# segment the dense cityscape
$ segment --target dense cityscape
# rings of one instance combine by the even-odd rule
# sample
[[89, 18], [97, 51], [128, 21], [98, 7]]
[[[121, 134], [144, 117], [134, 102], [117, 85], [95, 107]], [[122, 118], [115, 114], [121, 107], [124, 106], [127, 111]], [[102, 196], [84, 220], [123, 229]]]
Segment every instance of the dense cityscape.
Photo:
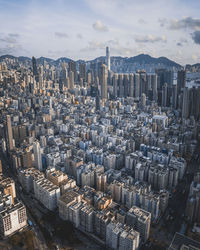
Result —
[[[0, 217], [1, 249], [117, 249], [122, 250], [155, 249], [200, 249], [200, 95], [200, 76], [196, 67], [184, 68], [175, 63], [161, 64], [132, 63], [125, 67], [110, 55], [110, 48], [106, 47], [106, 55], [90, 61], [74, 61], [63, 57], [57, 61], [46, 58], [26, 58], [10, 56], [0, 56], [0, 170], [1, 174], [0, 187]], [[146, 58], [145, 54], [140, 56]]]

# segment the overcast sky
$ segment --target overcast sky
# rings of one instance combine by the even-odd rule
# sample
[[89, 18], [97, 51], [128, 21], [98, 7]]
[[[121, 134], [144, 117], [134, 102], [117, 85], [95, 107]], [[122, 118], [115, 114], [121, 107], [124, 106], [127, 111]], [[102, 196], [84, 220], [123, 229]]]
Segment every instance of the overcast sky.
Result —
[[110, 46], [111, 55], [132, 57], [141, 53], [149, 54], [156, 57], [165, 56], [182, 64], [200, 62], [200, 0], [0, 0], [0, 55], [7, 54], [29, 56], [33, 55], [37, 57], [43, 56], [52, 58], [67, 57], [74, 59], [91, 59], [105, 54], [105, 47]]

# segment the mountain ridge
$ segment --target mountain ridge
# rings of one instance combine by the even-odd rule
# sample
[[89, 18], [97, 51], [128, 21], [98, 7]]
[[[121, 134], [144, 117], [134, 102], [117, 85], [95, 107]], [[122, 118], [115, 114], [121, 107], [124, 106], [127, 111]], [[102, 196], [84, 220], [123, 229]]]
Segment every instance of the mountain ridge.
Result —
[[[172, 67], [178, 68], [182, 68], [183, 66], [174, 61], [169, 59], [169, 58], [162, 56], [157, 58], [151, 56], [147, 54], [140, 54], [135, 56], [129, 57], [115, 56], [111, 56], [111, 65], [113, 61], [114, 62], [118, 61], [122, 64], [131, 65], [135, 64], [144, 65], [149, 65], [153, 64], [156, 67], [167, 67], [174, 68]], [[105, 56], [101, 56], [90, 60], [84, 60], [80, 59], [78, 60], [73, 60], [67, 57], [62, 57], [55, 59], [45, 57], [41, 57], [37, 58], [36, 59], [39, 64], [43, 64], [45, 60], [49, 64], [57, 65], [62, 62], [64, 62], [68, 63], [69, 61], [73, 61], [78, 63], [83, 62], [87, 63], [98, 62], [104, 62], [106, 57]], [[18, 61], [22, 62], [27, 62], [31, 63], [31, 59], [30, 57], [22, 56], [17, 57], [12, 55], [4, 55], [0, 56], [0, 62], [7, 58], [20, 60]]]

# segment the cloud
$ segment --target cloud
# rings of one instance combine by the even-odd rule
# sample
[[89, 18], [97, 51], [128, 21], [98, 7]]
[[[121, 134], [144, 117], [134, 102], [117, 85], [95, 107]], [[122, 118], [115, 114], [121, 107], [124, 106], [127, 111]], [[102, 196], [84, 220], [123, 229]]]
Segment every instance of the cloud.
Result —
[[197, 55], [192, 55], [192, 59], [195, 61], [199, 61], [197, 60], [199, 59]]
[[146, 21], [144, 19], [140, 18], [138, 21], [139, 24], [146, 24]]
[[200, 44], [200, 31], [195, 31], [194, 33], [193, 31], [192, 37], [193, 41], [197, 44]]
[[94, 51], [98, 49], [105, 49], [106, 45], [106, 43], [97, 41], [89, 41], [88, 46], [84, 48], [83, 48], [79, 51], [83, 52]]
[[80, 33], [78, 33], [77, 36], [78, 39], [83, 39], [83, 35]]
[[165, 18], [159, 18], [158, 21], [159, 22], [161, 27], [164, 27], [168, 22], [169, 21]]
[[184, 29], [188, 28], [196, 30], [196, 29], [200, 29], [200, 19], [195, 19], [191, 17], [187, 17], [179, 20], [172, 20], [170, 24], [169, 28], [175, 30]]
[[18, 42], [17, 39], [19, 36], [19, 34], [15, 33], [17, 34], [13, 33], [10, 33], [6, 35], [0, 37], [0, 41], [5, 43], [14, 44]]
[[108, 31], [108, 27], [105, 25], [99, 20], [92, 25], [92, 26], [94, 30], [102, 32], [107, 32]]
[[69, 50], [65, 49], [66, 50], [48, 50], [48, 56], [51, 57], [56, 58], [66, 56], [70, 55], [69, 54]]
[[135, 41], [138, 43], [150, 43], [161, 42], [165, 42], [167, 41], [165, 36], [156, 36], [150, 35], [147, 35], [143, 36], [137, 36], [135, 37]]
[[132, 56], [136, 54], [137, 53], [142, 53], [143, 51], [139, 49], [140, 50], [136, 50], [135, 46], [133, 47], [129, 46], [125, 46], [121, 45], [117, 39], [112, 39], [114, 40], [109, 40], [105, 42], [93, 41], [91, 41], [89, 42], [87, 47], [81, 49], [80, 51], [83, 52], [96, 51], [100, 50], [102, 54], [103, 50], [105, 55], [105, 52], [106, 46], [109, 46], [111, 50], [111, 54], [115, 55], [126, 56]]
[[182, 47], [183, 46], [181, 42], [178, 42], [177, 45], [178, 46]]
[[0, 48], [0, 55], [11, 54], [15, 54], [19, 52], [19, 50], [21, 54], [23, 52], [27, 53], [28, 51], [24, 49], [21, 45], [17, 44], [8, 44], [4, 47]]
[[20, 35], [16, 33], [9, 33], [8, 35], [9, 37], [13, 37], [18, 38]]
[[187, 44], [188, 42], [188, 40], [182, 37], [183, 38], [180, 38], [176, 45], [179, 46], [183, 46]]
[[55, 32], [55, 36], [61, 38], [68, 38], [69, 37], [67, 33], [59, 32]]

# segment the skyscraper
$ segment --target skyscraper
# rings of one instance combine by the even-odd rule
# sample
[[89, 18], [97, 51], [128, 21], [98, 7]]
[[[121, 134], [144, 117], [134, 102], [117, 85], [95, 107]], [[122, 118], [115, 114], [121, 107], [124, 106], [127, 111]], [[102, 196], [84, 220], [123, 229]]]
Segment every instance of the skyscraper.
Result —
[[113, 95], [115, 99], [118, 95], [118, 75], [116, 74], [115, 73], [112, 79], [113, 85]]
[[130, 97], [134, 97], [134, 74], [130, 74], [129, 77], [129, 87], [130, 87], [129, 91], [129, 95]]
[[74, 89], [74, 72], [73, 71], [69, 71], [69, 89], [72, 89], [70, 90]]
[[10, 115], [7, 115], [6, 118], [6, 141], [7, 151], [9, 151], [13, 149], [14, 148], [13, 141], [13, 136], [11, 123], [11, 119]]
[[110, 70], [110, 52], [109, 47], [106, 47], [106, 62], [108, 70], [109, 72]]
[[33, 147], [35, 162], [36, 167], [41, 171], [42, 169], [42, 163], [41, 150], [40, 145], [38, 141], [36, 141], [35, 143], [34, 141]]
[[69, 67], [68, 68], [68, 72], [69, 74], [71, 70], [74, 74], [74, 81], [78, 80], [77, 79], [76, 76], [77, 78], [76, 64], [76, 62], [72, 61], [70, 61], [68, 65]]
[[178, 96], [180, 93], [182, 92], [180, 91], [186, 87], [186, 71], [184, 70], [180, 70], [179, 72], [178, 70], [177, 77], [177, 88]]
[[139, 99], [140, 89], [140, 74], [137, 73], [133, 76], [135, 76], [135, 81], [134, 82], [135, 84], [134, 89], [135, 89], [134, 93], [135, 93], [134, 97], [138, 99]]
[[172, 88], [172, 106], [175, 110], [177, 107], [177, 85], [173, 85]]
[[168, 86], [166, 82], [162, 88], [162, 107], [167, 107], [167, 103], [168, 93]]
[[182, 111], [182, 119], [187, 119], [189, 116], [189, 90], [188, 88], [184, 88], [183, 92], [183, 96]]
[[156, 103], [158, 99], [157, 82], [157, 75], [155, 74], [153, 74], [151, 78], [152, 89], [153, 95], [153, 99]]
[[155, 72], [158, 76], [158, 88], [160, 91], [166, 82], [169, 88], [170, 87], [171, 87], [173, 83], [173, 73], [174, 75], [173, 71], [165, 69], [156, 69]]
[[106, 99], [108, 98], [107, 87], [107, 72], [106, 65], [104, 64], [101, 65], [100, 76], [101, 92], [101, 99]]
[[84, 82], [86, 79], [86, 64], [84, 63], [80, 63], [79, 66], [79, 76], [81, 80], [82, 78]]
[[39, 80], [38, 69], [37, 70], [36, 58], [34, 57], [32, 57], [32, 61], [33, 73], [34, 77], [35, 75], [35, 79], [38, 83]]

